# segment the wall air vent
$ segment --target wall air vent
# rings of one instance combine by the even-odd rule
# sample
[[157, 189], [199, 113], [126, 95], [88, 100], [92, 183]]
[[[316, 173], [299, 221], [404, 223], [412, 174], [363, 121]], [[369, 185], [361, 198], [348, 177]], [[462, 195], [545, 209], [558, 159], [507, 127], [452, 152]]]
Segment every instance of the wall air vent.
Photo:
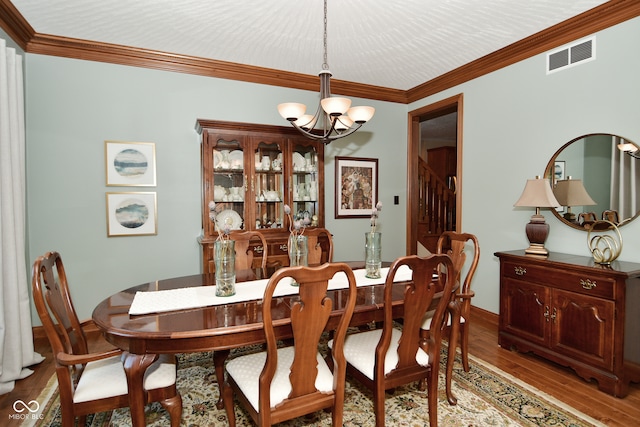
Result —
[[547, 54], [547, 74], [548, 74], [577, 65], [590, 61], [595, 59], [595, 35], [594, 37], [571, 44], [555, 50]]

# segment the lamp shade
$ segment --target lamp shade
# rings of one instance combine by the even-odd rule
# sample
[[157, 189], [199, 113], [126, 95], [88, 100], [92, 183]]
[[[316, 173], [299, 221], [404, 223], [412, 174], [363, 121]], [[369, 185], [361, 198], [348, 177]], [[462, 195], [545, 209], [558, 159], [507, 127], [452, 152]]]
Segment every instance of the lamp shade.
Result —
[[596, 205], [596, 203], [587, 192], [581, 180], [579, 179], [572, 179], [569, 176], [568, 179], [558, 181], [553, 192], [558, 202], [563, 206], [579, 206]]
[[349, 109], [351, 104], [351, 100], [347, 98], [339, 97], [328, 97], [321, 100], [321, 105], [324, 111], [331, 116], [339, 116], [346, 113]]
[[554, 196], [553, 192], [550, 185], [549, 180], [538, 177], [535, 179], [528, 179], [522, 194], [514, 206], [521, 207], [557, 207], [561, 206]]
[[334, 125], [336, 130], [343, 131], [348, 129], [353, 125], [353, 121], [346, 115], [340, 115], [335, 121], [335, 125]]
[[278, 111], [282, 117], [289, 121], [294, 121], [303, 116], [306, 110], [306, 105], [299, 103], [282, 103], [278, 105]]
[[373, 116], [375, 112], [375, 108], [368, 106], [356, 106], [350, 108], [347, 113], [348, 115], [355, 123], [362, 124], [370, 120]]

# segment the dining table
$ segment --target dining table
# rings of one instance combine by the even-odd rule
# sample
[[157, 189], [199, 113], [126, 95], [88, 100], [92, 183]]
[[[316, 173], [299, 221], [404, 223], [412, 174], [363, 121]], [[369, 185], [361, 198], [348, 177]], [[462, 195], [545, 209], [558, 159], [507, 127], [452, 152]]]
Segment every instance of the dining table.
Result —
[[[161, 354], [173, 354], [212, 351], [219, 390], [223, 390], [225, 360], [233, 349], [265, 342], [262, 320], [262, 293], [268, 279], [254, 280], [253, 271], [237, 271], [236, 280], [236, 295], [229, 297], [215, 297], [215, 274], [199, 274], [154, 281], [134, 286], [116, 293], [99, 303], [92, 313], [93, 322], [101, 331], [108, 342], [124, 351], [124, 368], [128, 380], [132, 427], [145, 427], [143, 378], [146, 368]], [[382, 278], [375, 280], [365, 278], [361, 263], [348, 263], [354, 270], [357, 286], [357, 302], [350, 326], [362, 326], [383, 320], [384, 283], [388, 262], [382, 270]], [[293, 337], [290, 322], [290, 310], [297, 297], [297, 288], [286, 283], [279, 283], [271, 307], [277, 337], [284, 340]], [[348, 291], [339, 285], [331, 287], [331, 281], [327, 295], [333, 302], [333, 310], [326, 330], [335, 329], [345, 305]], [[404, 287], [412, 276], [402, 278], [398, 272], [393, 291], [393, 318], [402, 318]], [[216, 407], [223, 408], [221, 396]]]

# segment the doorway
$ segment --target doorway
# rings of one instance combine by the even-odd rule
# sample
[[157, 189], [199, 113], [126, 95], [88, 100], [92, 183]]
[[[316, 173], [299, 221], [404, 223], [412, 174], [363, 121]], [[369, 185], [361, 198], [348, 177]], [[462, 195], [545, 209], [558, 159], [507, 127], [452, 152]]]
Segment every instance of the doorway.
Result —
[[462, 93], [431, 105], [409, 112], [408, 171], [408, 186], [407, 253], [422, 255], [435, 251], [438, 237], [445, 231], [453, 231], [460, 230], [461, 217], [462, 125]]

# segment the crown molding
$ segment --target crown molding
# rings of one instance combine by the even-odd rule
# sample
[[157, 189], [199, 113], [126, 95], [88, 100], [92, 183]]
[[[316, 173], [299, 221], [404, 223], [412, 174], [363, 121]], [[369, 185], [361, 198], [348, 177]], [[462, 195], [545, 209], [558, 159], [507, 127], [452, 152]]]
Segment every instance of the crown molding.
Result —
[[[312, 91], [319, 91], [319, 78], [315, 76], [210, 59], [118, 45], [36, 33], [9, 0], [0, 0], [0, 25], [25, 52], [169, 71]], [[633, 18], [640, 16], [640, 2], [635, 0], [613, 0], [476, 60], [406, 91], [402, 90], [332, 79], [332, 92], [336, 94], [405, 104], [414, 102], [580, 38]]]

